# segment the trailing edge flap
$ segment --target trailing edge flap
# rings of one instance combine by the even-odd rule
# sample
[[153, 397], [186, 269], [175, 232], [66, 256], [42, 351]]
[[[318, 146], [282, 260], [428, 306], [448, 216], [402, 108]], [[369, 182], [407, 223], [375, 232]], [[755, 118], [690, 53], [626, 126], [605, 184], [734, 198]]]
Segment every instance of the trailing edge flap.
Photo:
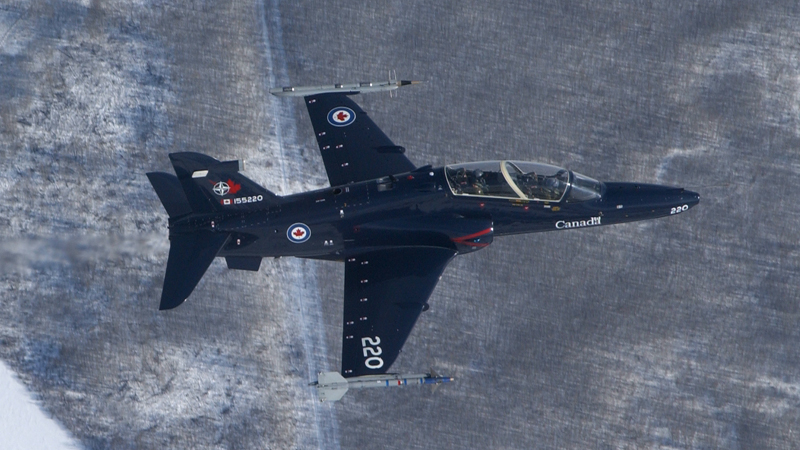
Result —
[[397, 357], [446, 266], [456, 253], [453, 249], [430, 247], [399, 247], [367, 252], [345, 260], [345, 292], [343, 321], [342, 375], [347, 378], [356, 376], [386, 373]]
[[172, 309], [180, 305], [187, 299], [202, 277], [219, 251], [229, 238], [228, 234], [204, 231], [194, 233], [174, 235], [170, 236], [170, 248], [160, 306], [160, 310]]
[[191, 213], [191, 208], [185, 195], [180, 182], [176, 176], [168, 173], [160, 172], [152, 172], [146, 174], [150, 182], [162, 203], [170, 218], [174, 218]]
[[197, 213], [207, 212], [263, 209], [280, 203], [281, 198], [238, 172], [243, 169], [243, 164], [239, 161], [228, 161], [222, 162], [206, 155], [190, 152], [168, 154], [192, 210]]
[[304, 97], [305, 101], [331, 186], [335, 186], [378, 178], [411, 171], [416, 168], [404, 154], [405, 149], [394, 144], [356, 103], [344, 93], [323, 93]]

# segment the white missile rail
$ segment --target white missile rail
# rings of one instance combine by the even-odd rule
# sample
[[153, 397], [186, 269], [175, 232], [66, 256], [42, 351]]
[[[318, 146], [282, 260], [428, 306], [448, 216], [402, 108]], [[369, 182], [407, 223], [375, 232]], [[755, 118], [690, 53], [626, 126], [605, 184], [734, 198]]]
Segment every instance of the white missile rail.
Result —
[[330, 93], [338, 93], [351, 94], [377, 92], [385, 91], [390, 92], [398, 89], [403, 86], [418, 84], [422, 81], [414, 81], [390, 79], [389, 81], [377, 82], [365, 82], [346, 84], [322, 85], [316, 86], [271, 88], [269, 92], [274, 95], [280, 97], [298, 97]]
[[329, 372], [319, 373], [318, 381], [308, 384], [316, 387], [320, 401], [339, 401], [350, 388], [371, 388], [416, 385], [432, 385], [434, 392], [440, 384], [452, 382], [456, 378], [440, 376], [432, 369], [428, 374], [393, 374], [367, 375], [358, 377], [346, 378], [336, 372]]

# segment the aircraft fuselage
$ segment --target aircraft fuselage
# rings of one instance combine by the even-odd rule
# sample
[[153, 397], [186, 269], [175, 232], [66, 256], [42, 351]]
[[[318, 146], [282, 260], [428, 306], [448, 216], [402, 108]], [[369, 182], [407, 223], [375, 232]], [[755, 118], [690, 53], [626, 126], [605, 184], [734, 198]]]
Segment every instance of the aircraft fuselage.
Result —
[[444, 168], [432, 169], [428, 167], [395, 176], [312, 191], [284, 197], [282, 204], [245, 212], [222, 212], [192, 216], [170, 221], [171, 234], [189, 233], [204, 230], [231, 234], [231, 238], [217, 256], [227, 257], [269, 257], [292, 256], [343, 261], [348, 255], [391, 246], [414, 245], [451, 246], [463, 253], [479, 249], [491, 243], [493, 237], [525, 233], [566, 230], [601, 226], [668, 216], [684, 212], [698, 203], [699, 195], [681, 188], [637, 183], [604, 183], [600, 197], [589, 201], [561, 202], [501, 198], [488, 196], [455, 196], [446, 179]]

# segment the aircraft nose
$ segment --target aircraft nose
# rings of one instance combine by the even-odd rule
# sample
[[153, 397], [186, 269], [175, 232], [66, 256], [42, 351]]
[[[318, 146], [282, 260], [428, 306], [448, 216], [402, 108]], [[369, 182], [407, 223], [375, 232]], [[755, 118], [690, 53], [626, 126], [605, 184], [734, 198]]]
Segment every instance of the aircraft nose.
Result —
[[606, 183], [607, 188], [605, 200], [623, 212], [627, 217], [631, 215], [633, 209], [648, 215], [654, 213], [661, 214], [665, 213], [674, 214], [678, 211], [685, 211], [699, 203], [699, 193], [680, 188], [667, 186], [632, 183]]
[[687, 203], [690, 207], [692, 207], [698, 204], [700, 200], [700, 194], [692, 191], [685, 190], [684, 193], [688, 198]]
[[700, 197], [698, 193], [681, 188], [675, 190], [665, 197], [668, 203], [677, 205], [681, 205], [683, 211], [695, 206], [699, 203]]
[[661, 192], [655, 197], [661, 197], [665, 202], [665, 206], [672, 204], [683, 206], [683, 210], [693, 207], [699, 203], [700, 197], [698, 193], [681, 188], [670, 188], [664, 187], [662, 192]]

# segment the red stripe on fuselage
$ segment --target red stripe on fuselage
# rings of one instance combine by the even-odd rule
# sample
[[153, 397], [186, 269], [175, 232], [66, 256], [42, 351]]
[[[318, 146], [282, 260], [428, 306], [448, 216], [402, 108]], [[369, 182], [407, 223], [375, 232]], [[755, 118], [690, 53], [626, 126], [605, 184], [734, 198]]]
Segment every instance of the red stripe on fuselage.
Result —
[[474, 233], [469, 235], [456, 238], [452, 238], [452, 241], [460, 243], [462, 243], [465, 241], [477, 238], [478, 237], [491, 233], [493, 230], [493, 228], [489, 228], [476, 233]]

